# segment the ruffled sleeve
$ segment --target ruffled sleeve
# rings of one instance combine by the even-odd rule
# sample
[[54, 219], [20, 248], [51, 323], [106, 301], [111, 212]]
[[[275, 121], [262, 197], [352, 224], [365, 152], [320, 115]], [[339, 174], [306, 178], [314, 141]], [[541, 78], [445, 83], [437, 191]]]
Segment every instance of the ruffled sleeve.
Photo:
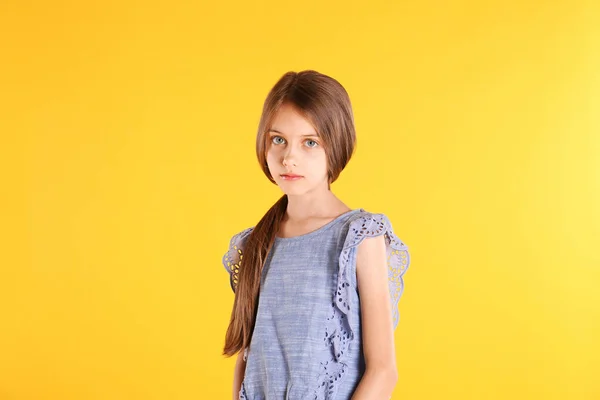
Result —
[[[407, 245], [400, 240], [394, 232], [390, 221], [385, 214], [370, 213], [365, 211], [350, 222], [349, 229], [340, 255], [339, 264], [338, 283], [336, 299], [337, 308], [344, 314], [352, 319], [351, 307], [359, 306], [351, 303], [350, 290], [357, 290], [356, 273], [356, 248], [365, 238], [384, 235], [385, 237], [389, 284], [389, 290], [393, 316], [393, 327], [396, 328], [400, 318], [398, 304], [404, 289], [403, 276], [406, 272], [410, 264], [410, 256]], [[350, 320], [348, 328], [351, 332], [352, 321]], [[353, 332], [348, 336], [353, 337]]]
[[237, 287], [240, 268], [241, 268], [243, 256], [243, 248], [247, 238], [253, 229], [253, 227], [250, 227], [234, 235], [230, 240], [229, 246], [222, 258], [222, 264], [228, 272], [230, 276], [230, 285], [234, 293]]
[[326, 323], [325, 340], [332, 345], [331, 357], [322, 362], [323, 367], [319, 376], [315, 399], [320, 400], [328, 400], [334, 398], [340, 381], [344, 375], [348, 365], [352, 360], [347, 359], [350, 345], [355, 339], [354, 327], [359, 326], [354, 319], [359, 317], [357, 296], [353, 295], [357, 290], [356, 271], [356, 255], [357, 247], [366, 237], [385, 236], [389, 284], [390, 301], [392, 306], [393, 324], [395, 330], [399, 320], [398, 303], [404, 288], [403, 276], [409, 267], [410, 260], [408, 248], [394, 233], [389, 219], [383, 214], [374, 214], [361, 209], [361, 212], [352, 217], [349, 221], [348, 229], [339, 258], [337, 286], [333, 295], [332, 308], [333, 313]]

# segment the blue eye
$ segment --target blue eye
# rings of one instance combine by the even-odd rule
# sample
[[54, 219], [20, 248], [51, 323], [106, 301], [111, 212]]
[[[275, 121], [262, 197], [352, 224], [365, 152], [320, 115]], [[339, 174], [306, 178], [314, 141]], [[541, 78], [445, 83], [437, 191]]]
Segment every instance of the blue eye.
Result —
[[[271, 142], [275, 144], [281, 144], [285, 142], [285, 138], [284, 140], [281, 136], [274, 136], [271, 138]], [[314, 148], [318, 146], [319, 144], [319, 143], [313, 140], [308, 139], [308, 140], [305, 141], [305, 143], [313, 143], [313, 145], [308, 145], [309, 148]], [[277, 139], [281, 139], [281, 141], [276, 141]]]
[[274, 142], [275, 144], [280, 144], [278, 143], [276, 143], [274, 141], [274, 140], [278, 138], [283, 140], [284, 139], [279, 136], [273, 136], [272, 138], [272, 142]]

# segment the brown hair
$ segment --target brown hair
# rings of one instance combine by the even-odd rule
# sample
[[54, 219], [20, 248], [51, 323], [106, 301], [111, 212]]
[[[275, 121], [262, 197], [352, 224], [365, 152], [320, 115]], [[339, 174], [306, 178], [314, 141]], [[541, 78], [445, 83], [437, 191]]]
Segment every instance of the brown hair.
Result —
[[[351, 158], [356, 145], [356, 138], [353, 114], [349, 97], [345, 89], [337, 80], [313, 70], [306, 70], [297, 73], [292, 71], [285, 73], [269, 92], [263, 106], [256, 139], [256, 154], [262, 170], [271, 182], [276, 183], [269, 171], [266, 156], [268, 145], [268, 133], [277, 111], [282, 104], [290, 104], [311, 123], [321, 138], [327, 159], [328, 177], [328, 188], [338, 177]], [[239, 261], [238, 279], [230, 322], [227, 330], [223, 355], [231, 356], [249, 346], [254, 328], [262, 268], [274, 241], [287, 207], [287, 195], [283, 195], [267, 212], [253, 229], [244, 244], [243, 263]]]

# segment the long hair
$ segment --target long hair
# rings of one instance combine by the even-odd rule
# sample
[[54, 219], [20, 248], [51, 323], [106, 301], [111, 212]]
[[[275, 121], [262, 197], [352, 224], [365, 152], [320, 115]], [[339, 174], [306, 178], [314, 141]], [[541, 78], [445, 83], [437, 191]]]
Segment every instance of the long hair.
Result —
[[[338, 177], [353, 155], [356, 144], [356, 136], [352, 108], [348, 94], [344, 88], [337, 80], [313, 70], [305, 70], [300, 72], [287, 72], [277, 82], [268, 94], [264, 103], [256, 138], [256, 154], [262, 170], [271, 182], [276, 183], [269, 170], [266, 158], [268, 147], [268, 133], [277, 111], [284, 104], [290, 104], [311, 123], [321, 138], [326, 155], [328, 174], [328, 188]], [[249, 346], [255, 324], [262, 269], [286, 211], [288, 200], [284, 194], [264, 215], [246, 239], [243, 251], [243, 266], [240, 260], [237, 288], [229, 325], [227, 330], [223, 355], [231, 356]]]

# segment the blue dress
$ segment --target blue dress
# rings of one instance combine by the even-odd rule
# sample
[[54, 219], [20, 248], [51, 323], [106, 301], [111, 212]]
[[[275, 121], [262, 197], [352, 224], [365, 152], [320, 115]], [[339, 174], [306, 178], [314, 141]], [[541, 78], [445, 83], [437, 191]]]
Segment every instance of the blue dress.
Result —
[[[262, 272], [256, 321], [250, 344], [244, 353], [247, 363], [240, 391], [240, 400], [350, 400], [365, 370], [365, 362], [362, 350], [361, 315], [356, 276], [356, 246], [366, 237], [385, 235], [388, 268], [390, 300], [392, 304], [394, 330], [399, 322], [398, 303], [403, 291], [403, 276], [410, 263], [408, 248], [394, 233], [389, 219], [383, 214], [370, 213], [361, 208], [344, 213], [320, 228], [304, 235], [287, 238], [276, 237], [272, 248], [268, 254]], [[222, 261], [230, 276], [230, 284], [235, 293], [239, 270], [243, 265], [244, 242], [254, 227], [250, 227], [234, 235]]]

